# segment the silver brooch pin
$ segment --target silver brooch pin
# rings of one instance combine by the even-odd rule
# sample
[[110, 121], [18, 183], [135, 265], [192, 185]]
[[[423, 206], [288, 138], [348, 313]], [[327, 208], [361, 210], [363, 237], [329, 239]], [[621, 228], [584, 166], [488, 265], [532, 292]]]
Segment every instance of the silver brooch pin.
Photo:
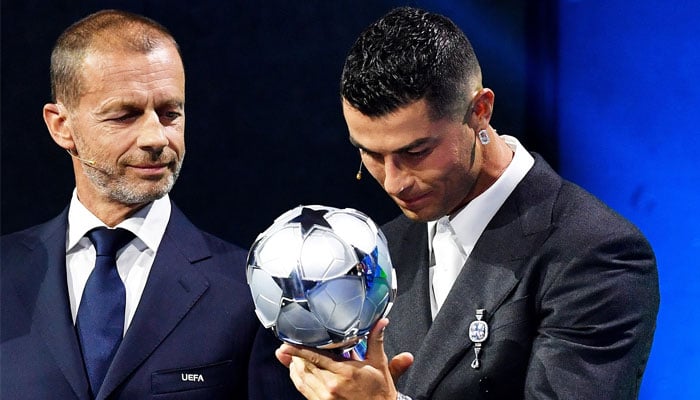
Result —
[[475, 358], [471, 364], [472, 369], [478, 369], [480, 366], [479, 356], [482, 344], [488, 337], [488, 324], [484, 321], [482, 319], [485, 313], [485, 309], [476, 309], [476, 320], [471, 322], [469, 329], [469, 338], [474, 344]]

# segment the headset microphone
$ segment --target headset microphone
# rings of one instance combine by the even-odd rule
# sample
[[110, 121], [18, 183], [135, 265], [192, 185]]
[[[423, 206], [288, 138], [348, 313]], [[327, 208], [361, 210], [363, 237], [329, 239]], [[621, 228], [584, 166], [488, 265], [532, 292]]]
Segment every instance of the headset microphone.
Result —
[[360, 163], [358, 171], [356, 175], [356, 180], [361, 180], [362, 178], [362, 170], [363, 164], [361, 160]]
[[362, 149], [358, 149], [360, 153], [360, 161], [358, 170], [356, 176], [356, 180], [358, 180], [358, 181], [362, 179], [362, 174], [363, 164], [362, 157], [363, 151]]
[[73, 153], [70, 149], [66, 149], [66, 150], [70, 156], [76, 159], [89, 166], [94, 167], [96, 162], [93, 160], [84, 159]]

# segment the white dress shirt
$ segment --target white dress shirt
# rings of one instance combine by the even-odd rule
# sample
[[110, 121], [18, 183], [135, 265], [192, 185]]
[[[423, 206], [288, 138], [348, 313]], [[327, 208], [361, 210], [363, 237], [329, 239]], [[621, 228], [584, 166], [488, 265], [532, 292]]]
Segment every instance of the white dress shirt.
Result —
[[[520, 143], [516, 138], [505, 135], [499, 135], [514, 152], [513, 159], [500, 177], [484, 192], [472, 200], [456, 214], [450, 217], [450, 222], [456, 234], [457, 238], [468, 258], [479, 238], [490, 221], [534, 164], [534, 159]], [[431, 256], [430, 265], [431, 311], [434, 319], [439, 310], [433, 289], [433, 275], [435, 271], [435, 260], [432, 247], [432, 239], [435, 233], [436, 221], [430, 221], [427, 226], [429, 248]], [[450, 286], [445, 291], [452, 287], [455, 279], [443, 284]]]
[[[169, 196], [165, 196], [151, 203], [117, 226], [133, 233], [136, 237], [117, 253], [117, 267], [119, 275], [125, 285], [126, 299], [124, 333], [127, 331], [139, 302], [160, 244], [170, 217], [171, 207]], [[85, 234], [93, 228], [106, 226], [80, 202], [74, 189], [68, 213], [68, 225], [66, 249], [67, 282], [72, 316], [75, 323], [81, 297], [88, 278], [94, 267], [96, 256], [94, 247]]]

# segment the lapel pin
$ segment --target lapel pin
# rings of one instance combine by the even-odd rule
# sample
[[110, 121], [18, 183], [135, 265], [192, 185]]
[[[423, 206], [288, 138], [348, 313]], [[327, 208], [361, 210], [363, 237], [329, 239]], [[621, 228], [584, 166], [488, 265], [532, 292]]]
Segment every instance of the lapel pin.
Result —
[[485, 309], [476, 309], [476, 320], [471, 322], [469, 329], [469, 338], [474, 344], [475, 358], [471, 364], [472, 369], [478, 369], [480, 366], [479, 356], [481, 351], [482, 344], [488, 337], [488, 324], [482, 320], [485, 313]]

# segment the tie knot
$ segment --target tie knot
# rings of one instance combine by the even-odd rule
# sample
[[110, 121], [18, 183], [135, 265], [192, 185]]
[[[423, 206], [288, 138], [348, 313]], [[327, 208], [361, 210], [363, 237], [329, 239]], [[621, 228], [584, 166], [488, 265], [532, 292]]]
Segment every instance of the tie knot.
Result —
[[103, 227], [94, 229], [88, 232], [87, 236], [96, 248], [96, 256], [106, 256], [115, 257], [117, 252], [129, 242], [133, 239], [134, 235], [129, 231], [121, 228], [111, 229]]
[[450, 218], [446, 216], [441, 218], [437, 221], [436, 230], [436, 236], [437, 234], [444, 235], [450, 235], [454, 233], [454, 231], [450, 223], [449, 219]]
[[438, 253], [447, 252], [456, 255], [458, 254], [464, 258], [465, 254], [460, 242], [455, 231], [450, 222], [449, 217], [446, 216], [439, 219], [435, 227], [434, 235], [432, 240], [433, 248], [433, 252]]

